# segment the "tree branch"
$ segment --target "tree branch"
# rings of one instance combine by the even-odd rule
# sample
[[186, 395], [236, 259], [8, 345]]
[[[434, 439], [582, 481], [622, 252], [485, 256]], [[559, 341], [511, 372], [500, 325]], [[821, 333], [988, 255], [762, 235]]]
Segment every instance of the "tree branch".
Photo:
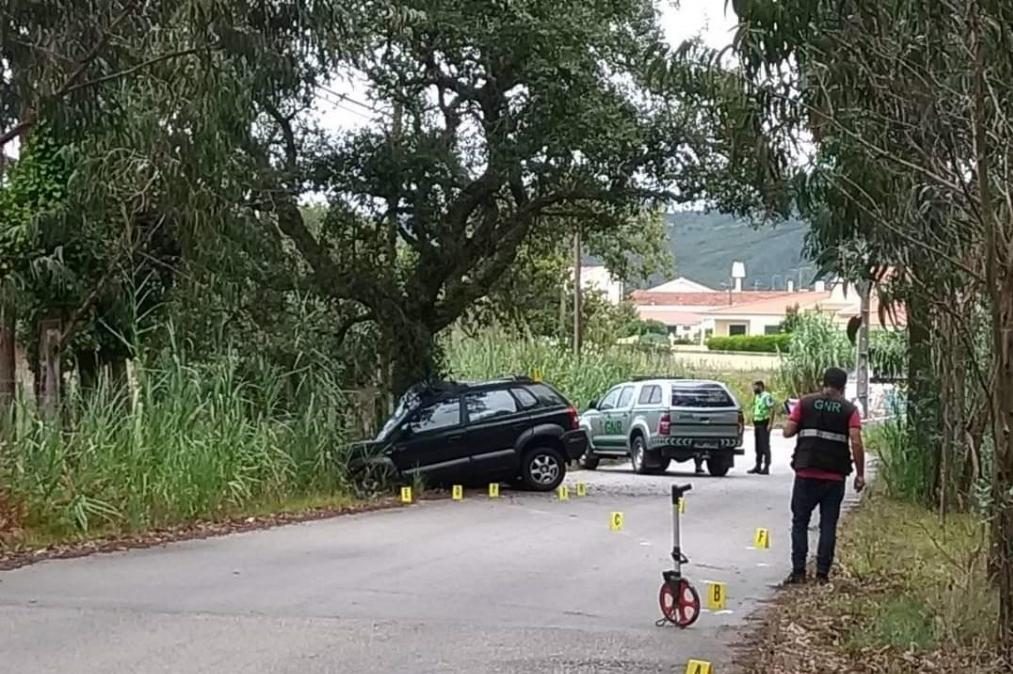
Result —
[[[104, 30], [95, 44], [77, 63], [75, 68], [56, 91], [46, 97], [51, 101], [61, 98], [74, 88], [89, 66], [101, 53], [109, 41], [113, 32], [138, 6], [140, 0], [128, 0], [123, 10]], [[36, 123], [38, 113], [33, 110], [28, 113], [23, 120], [10, 129], [0, 135], [0, 148], [29, 130]]]

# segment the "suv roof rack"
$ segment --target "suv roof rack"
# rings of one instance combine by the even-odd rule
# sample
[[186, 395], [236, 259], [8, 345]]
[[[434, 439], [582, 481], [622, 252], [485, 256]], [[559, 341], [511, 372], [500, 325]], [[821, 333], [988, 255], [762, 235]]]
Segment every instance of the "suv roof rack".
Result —
[[678, 380], [685, 379], [685, 377], [673, 375], [644, 375], [640, 376], [631, 377], [630, 381], [635, 382], [654, 380]]

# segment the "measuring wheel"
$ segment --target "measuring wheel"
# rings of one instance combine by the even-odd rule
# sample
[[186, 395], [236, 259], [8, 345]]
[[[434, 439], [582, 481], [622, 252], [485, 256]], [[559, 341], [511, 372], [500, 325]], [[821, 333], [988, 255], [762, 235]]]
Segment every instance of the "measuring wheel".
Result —
[[685, 579], [666, 579], [661, 586], [659, 593], [659, 602], [662, 613], [665, 619], [681, 628], [686, 628], [693, 624], [699, 616], [701, 611], [701, 604], [699, 596], [694, 587]]

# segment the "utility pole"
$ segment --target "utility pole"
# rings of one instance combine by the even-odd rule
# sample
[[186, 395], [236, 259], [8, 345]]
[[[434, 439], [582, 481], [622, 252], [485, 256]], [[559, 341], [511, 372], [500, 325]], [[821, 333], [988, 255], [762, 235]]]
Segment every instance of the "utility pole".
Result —
[[582, 323], [582, 289], [581, 284], [582, 250], [581, 233], [579, 225], [575, 230], [574, 243], [574, 298], [573, 331], [573, 348], [575, 355], [579, 356], [581, 351]]
[[858, 288], [860, 296], [860, 322], [857, 341], [857, 353], [856, 392], [862, 409], [863, 417], [868, 417], [869, 411], [869, 321], [871, 290], [871, 281], [863, 280], [858, 283]]

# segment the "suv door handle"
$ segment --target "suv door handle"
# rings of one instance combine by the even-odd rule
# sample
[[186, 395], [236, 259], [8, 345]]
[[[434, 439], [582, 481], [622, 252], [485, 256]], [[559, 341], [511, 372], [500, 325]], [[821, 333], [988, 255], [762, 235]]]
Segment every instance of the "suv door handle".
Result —
[[464, 435], [463, 433], [456, 433], [446, 436], [447, 441], [455, 442], [463, 439]]

